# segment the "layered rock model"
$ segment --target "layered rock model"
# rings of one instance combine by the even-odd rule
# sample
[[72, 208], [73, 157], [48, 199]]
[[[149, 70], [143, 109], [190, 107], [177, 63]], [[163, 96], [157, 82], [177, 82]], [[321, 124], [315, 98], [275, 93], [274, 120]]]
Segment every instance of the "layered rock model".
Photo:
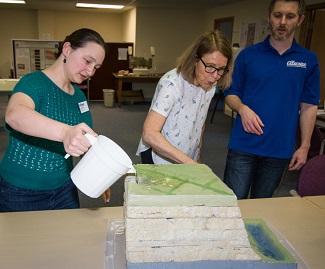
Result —
[[[138, 175], [125, 177], [125, 221], [126, 255], [128, 269], [165, 268], [218, 268], [264, 268], [297, 268], [297, 264], [290, 254], [282, 245], [278, 244], [274, 247], [275, 237], [265, 240], [270, 231], [266, 230], [266, 225], [260, 221], [256, 220], [248, 222], [250, 237], [256, 248], [252, 249], [247, 231], [238, 206], [235, 194], [214, 174], [210, 168], [202, 164], [193, 165], [134, 165]], [[263, 234], [263, 249], [258, 246], [257, 229], [259, 233], [258, 238]], [[272, 245], [271, 254], [267, 253], [268, 249]]]

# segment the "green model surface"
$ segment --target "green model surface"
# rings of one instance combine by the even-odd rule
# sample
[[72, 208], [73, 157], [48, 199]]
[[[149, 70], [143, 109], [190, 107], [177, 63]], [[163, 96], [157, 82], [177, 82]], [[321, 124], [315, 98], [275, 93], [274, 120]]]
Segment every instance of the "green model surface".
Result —
[[212, 171], [209, 167], [203, 164], [172, 164], [158, 165], [140, 164], [134, 166], [137, 172], [136, 177], [129, 177], [126, 186], [127, 201], [128, 205], [157, 206], [177, 206], [181, 205], [192, 206], [196, 205], [217, 206], [237, 206], [237, 200], [234, 194]]

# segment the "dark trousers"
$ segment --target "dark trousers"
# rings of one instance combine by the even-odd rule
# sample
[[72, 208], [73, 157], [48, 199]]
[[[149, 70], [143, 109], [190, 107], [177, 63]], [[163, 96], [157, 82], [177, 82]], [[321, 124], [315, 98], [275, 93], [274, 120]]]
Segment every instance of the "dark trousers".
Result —
[[149, 148], [149, 149], [145, 151], [140, 153], [141, 160], [142, 164], [154, 164], [152, 157], [152, 148]]
[[228, 187], [234, 191], [238, 199], [246, 199], [248, 196], [250, 190], [251, 192], [250, 198], [271, 198], [275, 190], [278, 186], [281, 180], [283, 172], [287, 164], [288, 159], [273, 158], [254, 155], [229, 149], [227, 157], [224, 175], [224, 182]]
[[64, 185], [53, 190], [31, 190], [14, 186], [7, 182], [0, 175], [0, 212], [34, 211], [39, 210], [72, 209], [81, 207], [79, 205], [78, 192], [76, 187], [70, 178]]

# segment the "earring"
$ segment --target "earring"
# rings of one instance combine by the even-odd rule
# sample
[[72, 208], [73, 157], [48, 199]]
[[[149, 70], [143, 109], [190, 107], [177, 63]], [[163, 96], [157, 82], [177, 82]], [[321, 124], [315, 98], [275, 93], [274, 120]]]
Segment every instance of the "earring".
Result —
[[66, 58], [64, 58], [63, 61], [63, 63], [66, 63]]

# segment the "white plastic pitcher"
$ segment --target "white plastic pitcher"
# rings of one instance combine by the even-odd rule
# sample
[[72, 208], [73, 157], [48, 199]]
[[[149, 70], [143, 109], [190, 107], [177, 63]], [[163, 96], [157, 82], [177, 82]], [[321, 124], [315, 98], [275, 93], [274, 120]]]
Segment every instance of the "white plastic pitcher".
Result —
[[92, 145], [88, 151], [74, 168], [71, 173], [72, 180], [79, 190], [88, 196], [94, 198], [98, 197], [121, 177], [127, 173], [136, 173], [131, 160], [124, 150], [113, 141], [105, 136], [99, 135], [97, 138], [89, 134], [85, 134]]

